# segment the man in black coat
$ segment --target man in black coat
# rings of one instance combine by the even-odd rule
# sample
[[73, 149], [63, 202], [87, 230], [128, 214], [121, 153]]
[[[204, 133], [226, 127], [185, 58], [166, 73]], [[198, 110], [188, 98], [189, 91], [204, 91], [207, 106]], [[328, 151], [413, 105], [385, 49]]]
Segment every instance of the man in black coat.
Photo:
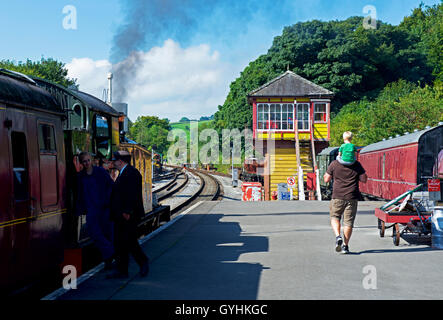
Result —
[[114, 222], [114, 244], [115, 250], [117, 271], [107, 277], [110, 278], [123, 278], [128, 277], [129, 254], [131, 254], [140, 267], [140, 276], [146, 276], [149, 271], [149, 259], [144, 253], [138, 242], [137, 235], [137, 225], [144, 214], [143, 200], [142, 195], [142, 177], [138, 170], [129, 164], [132, 156], [126, 151], [118, 151], [114, 152], [112, 160], [115, 168], [119, 169], [119, 175], [114, 184], [111, 197], [111, 218]]

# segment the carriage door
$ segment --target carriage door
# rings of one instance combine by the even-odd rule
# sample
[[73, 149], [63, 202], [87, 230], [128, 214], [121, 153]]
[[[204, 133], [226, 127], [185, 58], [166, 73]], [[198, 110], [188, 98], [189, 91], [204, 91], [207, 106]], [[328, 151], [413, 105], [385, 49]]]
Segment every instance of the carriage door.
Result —
[[29, 151], [29, 146], [36, 143], [34, 135], [28, 133], [28, 114], [19, 110], [10, 108], [6, 110], [7, 128], [8, 126], [9, 157], [10, 185], [12, 186], [10, 223], [8, 227], [11, 232], [11, 254], [9, 263], [12, 273], [19, 275], [26, 275], [26, 270], [18, 268], [24, 266], [28, 248], [30, 235], [30, 223], [35, 213], [35, 200], [31, 194], [31, 164]]
[[310, 129], [310, 107], [309, 103], [297, 103], [297, 114], [298, 130], [301, 131], [309, 131]]

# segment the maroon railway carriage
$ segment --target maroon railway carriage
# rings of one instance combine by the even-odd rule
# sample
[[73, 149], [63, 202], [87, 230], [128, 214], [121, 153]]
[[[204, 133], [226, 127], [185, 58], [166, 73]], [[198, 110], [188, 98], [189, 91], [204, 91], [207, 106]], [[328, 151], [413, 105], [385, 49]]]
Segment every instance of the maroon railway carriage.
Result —
[[66, 212], [65, 203], [65, 167], [62, 119], [64, 115], [50, 94], [35, 85], [34, 81], [22, 75], [7, 76], [0, 73], [0, 243], [0, 290], [23, 283], [59, 264], [63, 260], [62, 215]]
[[359, 160], [365, 169], [368, 177], [367, 184], [360, 183], [360, 190], [362, 194], [390, 200], [422, 183], [426, 186], [428, 178], [435, 177], [443, 178], [443, 122], [437, 126], [432, 128], [428, 127], [423, 130], [410, 133], [369, 145], [361, 149], [359, 153]]

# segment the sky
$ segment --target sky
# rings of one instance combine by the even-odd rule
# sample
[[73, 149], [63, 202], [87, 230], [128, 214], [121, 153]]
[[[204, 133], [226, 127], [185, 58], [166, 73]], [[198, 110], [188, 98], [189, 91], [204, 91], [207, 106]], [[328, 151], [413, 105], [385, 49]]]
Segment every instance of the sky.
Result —
[[352, 16], [368, 16], [364, 7], [373, 6], [377, 19], [394, 25], [398, 24], [422, 2], [426, 5], [435, 5], [441, 0], [363, 0], [137, 0], [18, 0], [12, 1], [0, 0], [0, 60], [7, 59], [16, 61], [39, 60], [43, 57], [56, 59], [66, 64], [69, 77], [76, 78], [81, 90], [102, 98], [104, 90], [107, 86], [107, 74], [112, 71], [114, 75], [114, 102], [125, 102], [129, 104], [129, 118], [134, 122], [138, 116], [152, 115], [177, 121], [182, 117], [193, 119], [213, 115], [224, 102], [229, 91], [229, 84], [236, 79], [247, 65], [269, 49], [275, 36], [280, 35], [284, 27], [297, 23], [316, 19], [324, 21], [342, 20]]

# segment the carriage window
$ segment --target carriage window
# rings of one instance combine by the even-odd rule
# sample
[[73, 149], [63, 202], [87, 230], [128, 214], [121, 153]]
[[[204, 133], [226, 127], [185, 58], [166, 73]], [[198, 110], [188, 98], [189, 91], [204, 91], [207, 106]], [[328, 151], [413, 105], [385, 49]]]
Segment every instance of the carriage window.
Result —
[[314, 121], [319, 122], [326, 122], [326, 104], [324, 103], [316, 103], [314, 106]]
[[55, 139], [54, 128], [52, 125], [44, 124], [40, 124], [39, 127], [39, 134], [38, 132], [39, 138], [38, 136], [39, 140], [40, 151], [55, 152], [56, 152], [56, 146]]
[[20, 132], [11, 132], [11, 139], [13, 162], [14, 186], [14, 196], [15, 200], [24, 200], [28, 199], [28, 169], [27, 152], [26, 137], [24, 133]]
[[58, 175], [57, 158], [57, 149], [55, 137], [55, 127], [51, 124], [40, 123], [38, 126], [38, 137], [40, 154], [39, 157], [40, 182], [41, 194], [41, 204], [43, 211], [47, 210], [58, 203], [58, 183], [57, 179]]
[[108, 121], [105, 117], [98, 115], [96, 117], [96, 132], [97, 136], [102, 137], [108, 137], [109, 130]]
[[95, 120], [96, 143], [97, 151], [97, 152], [100, 158], [101, 157], [107, 158], [110, 153], [110, 147], [109, 126], [108, 119], [105, 117], [100, 115], [96, 115]]

